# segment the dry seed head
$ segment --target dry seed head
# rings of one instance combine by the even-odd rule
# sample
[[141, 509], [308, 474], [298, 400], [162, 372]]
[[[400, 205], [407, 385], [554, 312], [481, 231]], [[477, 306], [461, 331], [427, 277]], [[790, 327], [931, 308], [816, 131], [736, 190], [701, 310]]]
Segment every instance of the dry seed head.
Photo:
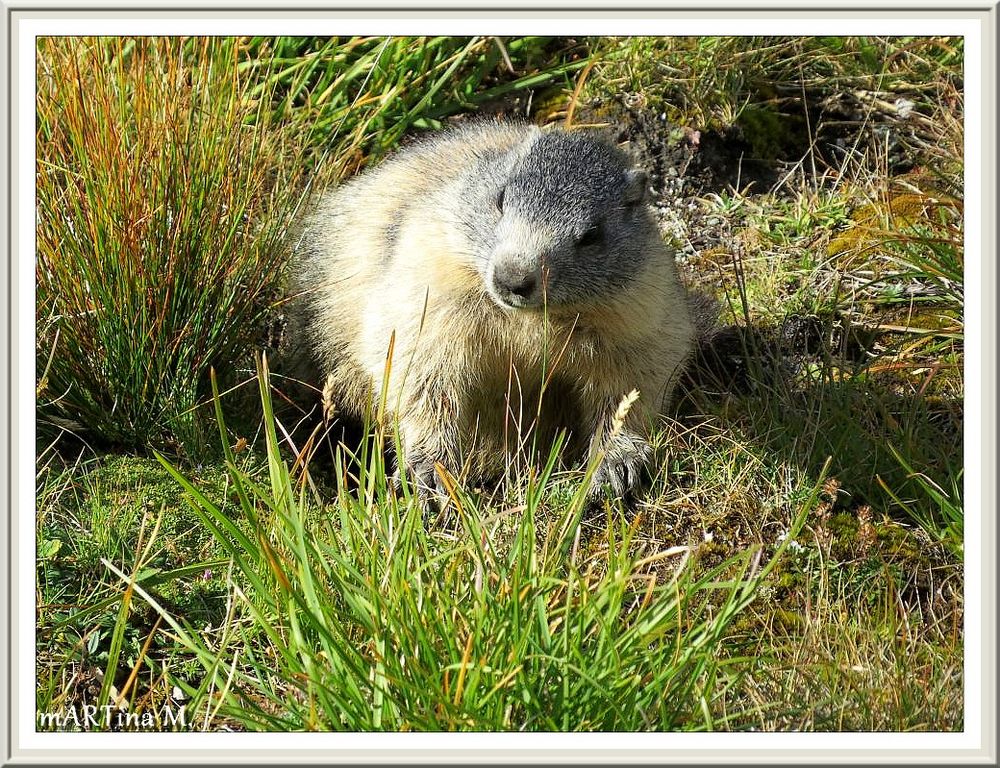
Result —
[[335, 406], [333, 401], [334, 383], [334, 377], [332, 373], [326, 378], [322, 392], [321, 404], [322, 406], [322, 416], [325, 423], [329, 423], [333, 417], [335, 410]]
[[863, 505], [857, 509], [857, 517], [859, 525], [857, 535], [861, 553], [865, 554], [871, 547], [877, 543], [878, 537], [878, 533], [872, 522], [872, 511], [870, 505]]
[[638, 389], [634, 389], [624, 396], [618, 406], [613, 416], [611, 427], [610, 436], [616, 435], [621, 431], [628, 414], [640, 395]]
[[841, 485], [840, 481], [835, 477], [829, 477], [824, 483], [822, 489], [823, 494], [827, 497], [830, 502], [835, 502]]

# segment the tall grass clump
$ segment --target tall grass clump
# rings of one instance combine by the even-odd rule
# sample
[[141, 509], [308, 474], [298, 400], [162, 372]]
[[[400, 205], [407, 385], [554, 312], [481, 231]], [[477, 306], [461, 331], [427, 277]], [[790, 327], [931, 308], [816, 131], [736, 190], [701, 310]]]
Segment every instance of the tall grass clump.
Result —
[[[270, 407], [266, 371], [260, 376], [270, 477], [263, 484], [252, 481], [227, 449], [227, 462], [244, 521], [238, 520], [163, 460], [183, 488], [194, 512], [224, 549], [233, 564], [233, 614], [211, 640], [130, 582], [201, 665], [198, 673], [175, 678], [199, 727], [212, 729], [218, 721], [253, 730], [702, 730], [717, 727], [718, 699], [740, 677], [737, 667], [716, 660], [728, 626], [747, 607], [783, 550], [763, 564], [752, 548], [712, 569], [698, 568], [688, 546], [643, 553], [635, 543], [640, 520], [628, 521], [612, 512], [595, 541], [580, 540], [586, 482], [561, 510], [548, 509], [542, 500], [556, 464], [556, 452], [529, 484], [523, 507], [489, 510], [446, 478], [459, 523], [454, 531], [427, 531], [418, 505], [391, 492], [379, 451], [362, 461], [347, 460], [360, 491], [339, 493], [334, 508], [324, 509], [282, 459]], [[800, 528], [816, 494], [804, 502], [795, 529]]]
[[256, 37], [248, 39], [245, 67], [259, 74], [258, 94], [269, 95], [275, 118], [300, 124], [315, 162], [333, 163], [335, 176], [349, 173], [370, 158], [377, 158], [392, 149], [408, 130], [438, 127], [443, 118], [521, 93], [567, 88], [569, 75], [588, 64], [587, 46], [574, 39], [535, 37], [404, 37]]
[[250, 98], [254, 80], [239, 73], [240, 42], [232, 39], [126, 38], [41, 38], [37, 50], [37, 310], [39, 370], [46, 369], [38, 390], [43, 415], [92, 437], [131, 449], [160, 444], [193, 455], [205, 445], [197, 404], [206, 391], [208, 369], [231, 370], [259, 334], [262, 316], [274, 298], [289, 226], [304, 196], [290, 136], [269, 120], [260, 100]]

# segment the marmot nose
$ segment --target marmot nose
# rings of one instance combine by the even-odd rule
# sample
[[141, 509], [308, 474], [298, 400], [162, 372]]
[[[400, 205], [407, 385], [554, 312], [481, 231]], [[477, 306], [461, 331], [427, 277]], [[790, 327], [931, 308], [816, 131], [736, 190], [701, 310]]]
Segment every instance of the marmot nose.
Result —
[[538, 282], [537, 274], [533, 271], [509, 267], [499, 267], [494, 271], [493, 279], [495, 287], [501, 292], [527, 299], [534, 293]]

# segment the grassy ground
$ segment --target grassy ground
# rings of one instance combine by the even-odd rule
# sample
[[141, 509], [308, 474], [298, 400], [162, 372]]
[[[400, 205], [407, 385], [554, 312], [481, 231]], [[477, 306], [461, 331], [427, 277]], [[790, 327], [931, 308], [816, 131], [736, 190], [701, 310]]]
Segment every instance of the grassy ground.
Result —
[[[251, 40], [201, 47], [197, 41], [135, 53], [130, 44], [43, 42], [42, 70], [54, 85], [40, 96], [39, 442], [38, 451], [38, 710], [110, 703], [170, 729], [163, 707], [186, 705], [190, 727], [212, 730], [961, 730], [963, 726], [962, 533], [963, 320], [961, 47], [950, 39], [622, 39]], [[493, 492], [454, 484], [455, 520], [447, 527], [425, 527], [409, 493], [391, 494], [380, 452], [339, 453], [328, 469], [309, 472], [282, 443], [253, 359], [275, 315], [290, 222], [314, 189], [381, 156], [408, 134], [477, 108], [570, 125], [607, 125], [650, 168], [663, 235], [674, 241], [688, 286], [719, 304], [676, 409], [658, 437], [660, 464], [651, 488], [629, 509], [610, 497], [597, 514], [583, 504], [592, 468], [562, 468], [555, 451]], [[208, 190], [192, 201], [170, 180], [195, 167], [223, 179], [234, 164], [254, 183], [227, 192], [228, 218]], [[100, 99], [80, 101], [61, 78], [74, 68], [90, 73]], [[161, 110], [162, 94], [137, 101], [134, 92], [169, 86], [188, 96]], [[229, 99], [215, 113], [197, 110], [198, 87]], [[204, 295], [191, 288], [214, 280], [256, 289]], [[221, 307], [240, 319], [238, 336], [213, 322]], [[142, 140], [142, 127], [158, 126], [162, 147]], [[105, 192], [126, 171], [142, 181]], [[259, 254], [238, 265], [225, 247]], [[220, 371], [215, 407], [208, 370]], [[144, 269], [151, 253], [169, 266]], [[206, 239], [187, 249], [193, 229]], [[193, 135], [205, 152], [187, 153]]]

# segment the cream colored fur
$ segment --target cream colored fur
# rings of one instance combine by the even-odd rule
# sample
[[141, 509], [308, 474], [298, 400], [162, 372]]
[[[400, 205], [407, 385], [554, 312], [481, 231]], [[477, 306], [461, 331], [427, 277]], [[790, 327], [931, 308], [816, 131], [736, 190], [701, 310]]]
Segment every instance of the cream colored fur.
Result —
[[[477, 152], [526, 147], [538, 133], [536, 128], [499, 124], [492, 130], [456, 134], [453, 140], [415, 147], [337, 189], [324, 200], [307, 225], [324, 256], [307, 277], [315, 294], [311, 334], [339, 408], [356, 415], [384, 396], [390, 414], [397, 418], [406, 450], [440, 458], [451, 470], [487, 474], [499, 470], [535, 422], [547, 440], [560, 426], [571, 429], [575, 454], [606, 448], [612, 456], [616, 442], [641, 440], [662, 408], [689, 352], [693, 332], [671, 253], [659, 240], [648, 243], [648, 256], [641, 277], [602, 301], [546, 310], [504, 309], [491, 300], [452, 213], [463, 201], [454, 198], [455, 185]], [[631, 410], [624, 429], [606, 445], [611, 417], [622, 398], [636, 388], [641, 397]], [[395, 255], [386, 254], [386, 231], [394, 225]], [[390, 339], [395, 343], [387, 388], [383, 393]], [[545, 380], [549, 382], [539, 410], [539, 393]]]

